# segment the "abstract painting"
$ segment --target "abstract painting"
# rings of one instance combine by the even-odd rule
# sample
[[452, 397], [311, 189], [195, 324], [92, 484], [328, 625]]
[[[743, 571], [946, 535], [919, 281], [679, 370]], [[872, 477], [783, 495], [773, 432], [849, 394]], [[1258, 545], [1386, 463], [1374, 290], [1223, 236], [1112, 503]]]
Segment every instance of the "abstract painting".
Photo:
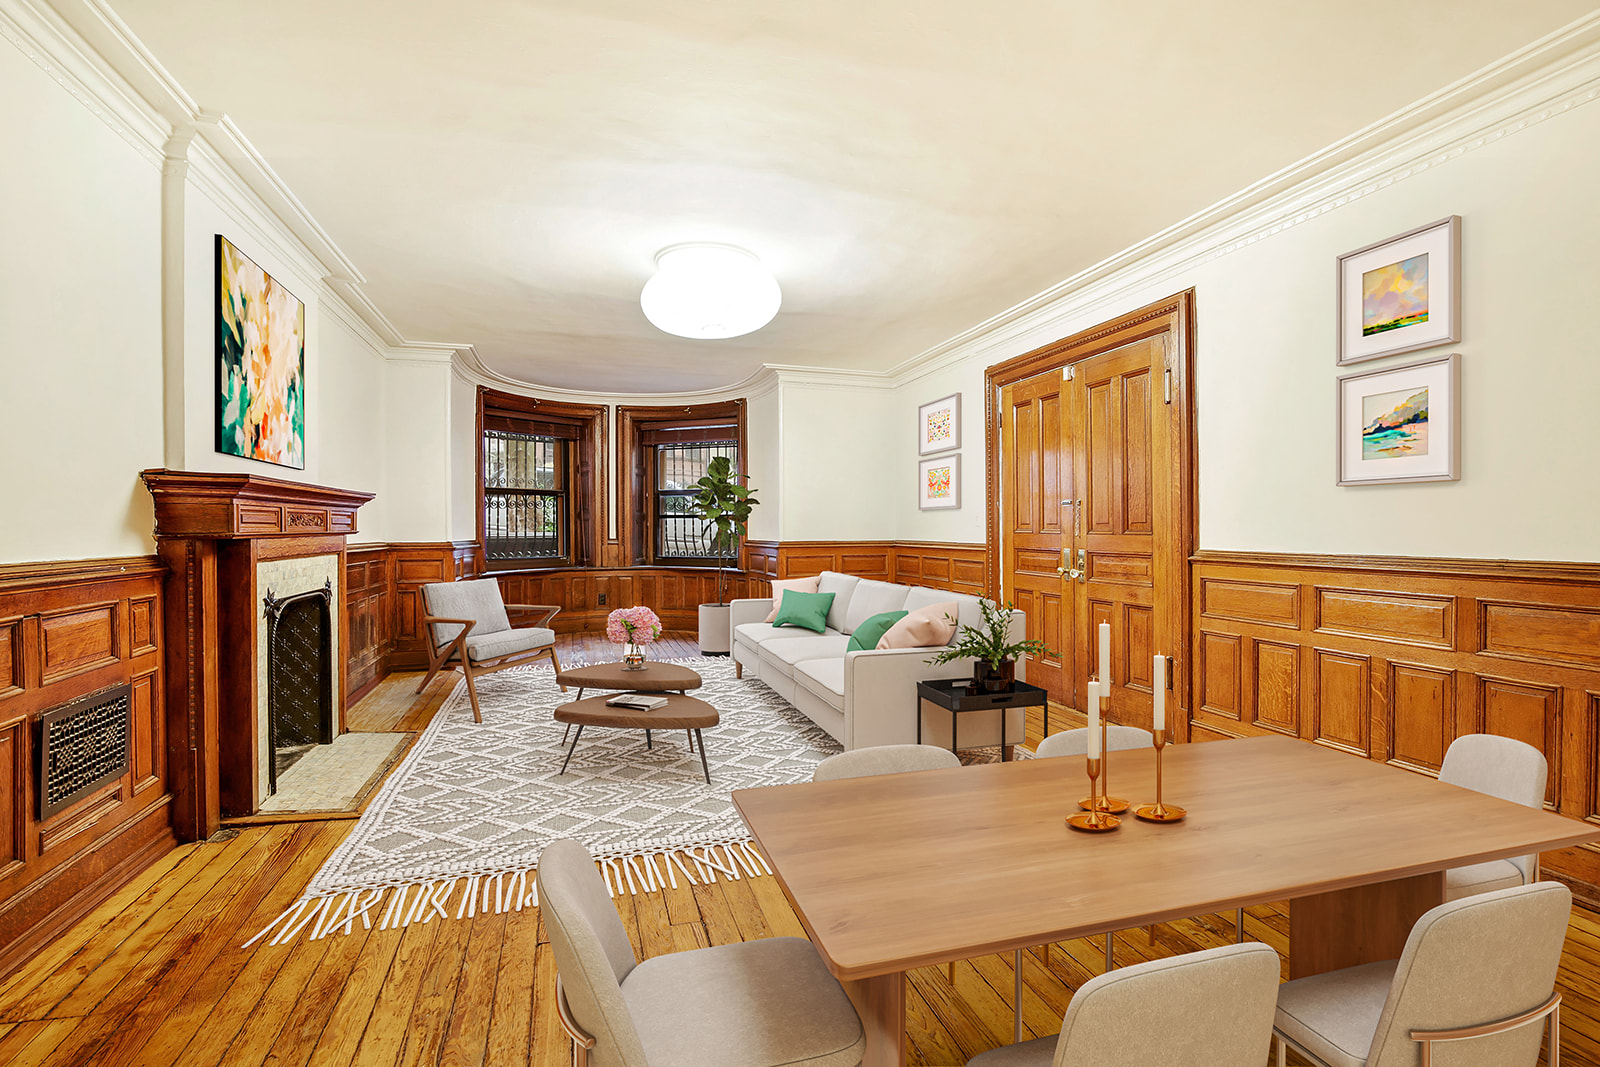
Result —
[[305, 416], [305, 305], [219, 233], [216, 238], [216, 275], [218, 297], [216, 385], [217, 452], [304, 470]]
[[1459, 479], [1459, 397], [1460, 357], [1454, 354], [1397, 368], [1344, 375], [1338, 381], [1338, 484], [1348, 485]]
[[1453, 216], [1338, 257], [1338, 363], [1343, 365], [1460, 341], [1460, 258], [1461, 218]]
[[919, 409], [919, 454], [925, 455], [958, 448], [960, 444], [960, 393], [922, 405]]
[[919, 509], [924, 510], [959, 508], [959, 484], [960, 458], [959, 453], [932, 459], [924, 460], [919, 463]]

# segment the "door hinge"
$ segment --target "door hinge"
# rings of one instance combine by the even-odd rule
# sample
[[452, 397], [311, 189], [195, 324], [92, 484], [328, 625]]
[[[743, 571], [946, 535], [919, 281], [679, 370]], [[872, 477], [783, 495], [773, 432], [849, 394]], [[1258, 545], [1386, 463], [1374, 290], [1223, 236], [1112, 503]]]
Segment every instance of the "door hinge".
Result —
[[1071, 381], [1075, 380], [1075, 369], [1073, 365], [1068, 365], [1063, 368], [1064, 377], [1064, 381]]

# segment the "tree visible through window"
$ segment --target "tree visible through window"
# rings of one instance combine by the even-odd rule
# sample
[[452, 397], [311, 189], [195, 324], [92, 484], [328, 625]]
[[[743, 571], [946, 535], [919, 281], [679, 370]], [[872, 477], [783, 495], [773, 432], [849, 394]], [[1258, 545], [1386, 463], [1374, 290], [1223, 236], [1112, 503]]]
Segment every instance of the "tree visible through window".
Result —
[[737, 441], [684, 444], [655, 445], [656, 492], [656, 554], [658, 558], [712, 558], [716, 556], [710, 532], [703, 529], [703, 523], [690, 506], [696, 492], [695, 483], [705, 475], [712, 459], [724, 455], [738, 468]]
[[565, 558], [566, 505], [565, 442], [557, 438], [486, 429], [483, 444], [484, 526], [485, 553], [489, 560]]

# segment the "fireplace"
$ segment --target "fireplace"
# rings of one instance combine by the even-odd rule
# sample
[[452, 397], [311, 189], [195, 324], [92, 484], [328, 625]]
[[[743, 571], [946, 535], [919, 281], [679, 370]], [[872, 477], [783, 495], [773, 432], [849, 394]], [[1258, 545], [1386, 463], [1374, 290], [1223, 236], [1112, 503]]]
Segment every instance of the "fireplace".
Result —
[[333, 742], [334, 732], [333, 590], [331, 580], [321, 588], [279, 598], [269, 590], [262, 603], [267, 626], [265, 668], [268, 694], [267, 739], [269, 748], [267, 766], [268, 793], [276, 793], [278, 777], [314, 746]]

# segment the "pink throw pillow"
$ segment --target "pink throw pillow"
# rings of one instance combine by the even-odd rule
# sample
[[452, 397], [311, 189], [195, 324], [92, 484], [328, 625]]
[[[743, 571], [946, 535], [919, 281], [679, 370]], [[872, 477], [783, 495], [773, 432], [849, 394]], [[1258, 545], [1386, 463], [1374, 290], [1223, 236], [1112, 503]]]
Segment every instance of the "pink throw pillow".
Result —
[[880, 649], [895, 649], [946, 646], [956, 633], [959, 606], [957, 602], [944, 602], [923, 607], [910, 612], [893, 625], [883, 636], [876, 647]]
[[777, 581], [771, 582], [773, 607], [764, 621], [769, 624], [775, 620], [781, 601], [783, 590], [793, 590], [798, 592], [813, 593], [818, 592], [820, 574], [811, 577]]

